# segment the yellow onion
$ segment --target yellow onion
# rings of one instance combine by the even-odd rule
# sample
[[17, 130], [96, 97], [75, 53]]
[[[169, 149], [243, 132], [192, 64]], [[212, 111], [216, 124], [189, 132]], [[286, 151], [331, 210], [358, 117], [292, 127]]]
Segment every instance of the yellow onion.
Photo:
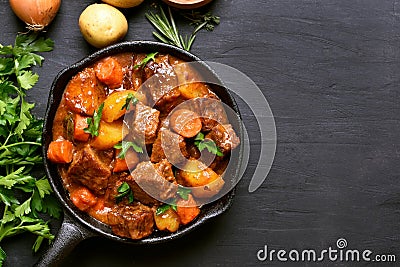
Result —
[[36, 31], [42, 30], [49, 25], [56, 15], [59, 9], [62, 0], [10, 0], [10, 5], [15, 14], [23, 21], [27, 24], [28, 29]]

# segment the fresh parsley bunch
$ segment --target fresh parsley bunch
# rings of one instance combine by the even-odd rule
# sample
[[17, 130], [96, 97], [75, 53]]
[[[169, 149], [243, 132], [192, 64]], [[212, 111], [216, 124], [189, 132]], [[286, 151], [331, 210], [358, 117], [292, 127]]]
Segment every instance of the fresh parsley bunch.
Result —
[[[35, 33], [29, 35], [23, 34], [17, 35], [14, 46], [10, 45], [6, 46], [0, 45], [0, 213], [0, 245], [6, 237], [8, 237], [27, 232], [37, 235], [37, 239], [33, 245], [33, 251], [37, 251], [45, 239], [52, 241], [54, 237], [47, 222], [39, 214], [46, 214], [52, 217], [59, 218], [62, 210], [53, 195], [48, 180], [44, 177], [37, 177], [33, 175], [34, 168], [42, 163], [41, 151], [41, 138], [43, 123], [34, 117], [31, 112], [34, 107], [33, 103], [26, 102], [26, 91], [32, 88], [37, 83], [39, 76], [31, 70], [32, 66], [41, 66], [43, 59], [37, 52], [47, 52], [53, 49], [54, 41], [46, 39]], [[4, 250], [0, 246], [0, 267], [7, 256]]]

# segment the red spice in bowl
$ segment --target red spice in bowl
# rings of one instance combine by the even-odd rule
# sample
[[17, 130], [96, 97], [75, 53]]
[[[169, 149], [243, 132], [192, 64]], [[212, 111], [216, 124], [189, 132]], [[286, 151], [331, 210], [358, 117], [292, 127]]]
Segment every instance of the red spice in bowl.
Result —
[[198, 8], [211, 2], [213, 0], [163, 0], [165, 3], [171, 6], [182, 9], [191, 9]]

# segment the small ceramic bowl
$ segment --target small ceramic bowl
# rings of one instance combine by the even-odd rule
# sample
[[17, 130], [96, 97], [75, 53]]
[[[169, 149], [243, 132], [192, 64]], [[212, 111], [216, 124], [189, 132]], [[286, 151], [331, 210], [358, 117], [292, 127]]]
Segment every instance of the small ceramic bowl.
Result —
[[171, 6], [182, 9], [193, 9], [198, 8], [207, 4], [211, 2], [213, 0], [163, 0], [165, 3]]

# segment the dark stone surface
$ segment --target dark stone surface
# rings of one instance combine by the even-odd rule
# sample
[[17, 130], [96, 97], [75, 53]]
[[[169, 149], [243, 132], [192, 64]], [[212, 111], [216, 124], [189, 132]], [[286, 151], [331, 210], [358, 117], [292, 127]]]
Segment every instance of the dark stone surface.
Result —
[[[400, 3], [396, 0], [360, 0], [356, 1], [308, 0], [253, 0], [249, 1], [229, 0], [216, 0], [208, 7], [221, 16], [221, 25], [212, 33], [200, 32], [191, 52], [203, 59], [227, 64], [240, 70], [256, 82], [268, 100], [275, 116], [278, 139], [276, 157], [271, 171], [263, 185], [254, 193], [248, 193], [247, 188], [257, 157], [256, 153], [259, 149], [258, 129], [251, 112], [243, 102], [239, 104], [253, 143], [250, 166], [246, 178], [240, 181], [232, 209], [182, 239], [159, 245], [130, 246], [99, 238], [87, 240], [78, 245], [61, 266], [254, 266], [261, 265], [256, 256], [257, 251], [267, 244], [270, 249], [326, 249], [330, 246], [335, 247], [336, 240], [341, 237], [346, 238], [350, 249], [369, 249], [375, 253], [399, 255], [400, 159], [399, 122], [400, 50]], [[60, 12], [46, 34], [57, 42], [54, 51], [44, 55], [46, 59], [42, 68], [38, 69], [40, 80], [37, 86], [30, 91], [29, 98], [37, 103], [36, 113], [43, 116], [47, 96], [52, 80], [59, 71], [94, 51], [81, 37], [77, 23], [80, 12], [92, 1], [73, 1], [63, 0]], [[31, 266], [40, 255], [33, 256], [31, 250], [34, 239], [31, 235], [22, 235], [5, 241], [2, 245], [9, 257], [5, 266]], [[126, 40], [152, 40], [152, 27], [143, 16], [149, 5], [143, 5], [138, 8], [124, 11], [128, 18], [130, 28]], [[23, 25], [13, 14], [6, 0], [0, 0], [0, 19], [3, 26], [0, 42], [5, 45], [12, 43], [18, 31], [23, 31]]]

